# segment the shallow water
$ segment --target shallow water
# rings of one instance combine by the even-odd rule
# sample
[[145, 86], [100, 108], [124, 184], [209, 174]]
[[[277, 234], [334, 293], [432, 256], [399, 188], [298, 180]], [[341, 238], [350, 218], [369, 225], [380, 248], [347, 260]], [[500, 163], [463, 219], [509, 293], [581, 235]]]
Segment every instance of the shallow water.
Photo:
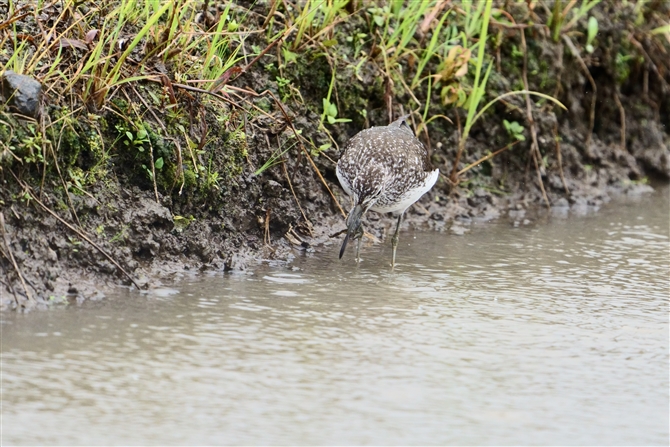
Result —
[[667, 187], [655, 196], [618, 203], [579, 217], [554, 216], [546, 223], [515, 228], [506, 221], [476, 225], [464, 236], [424, 232], [402, 232], [396, 270], [389, 269], [390, 246], [363, 246], [363, 264], [355, 266], [352, 250], [339, 262], [336, 244], [296, 260], [292, 268], [263, 266], [252, 273], [202, 278], [143, 295], [127, 292], [103, 301], [27, 314], [2, 313], [2, 444], [522, 444], [669, 445], [668, 322], [670, 291], [669, 195]]

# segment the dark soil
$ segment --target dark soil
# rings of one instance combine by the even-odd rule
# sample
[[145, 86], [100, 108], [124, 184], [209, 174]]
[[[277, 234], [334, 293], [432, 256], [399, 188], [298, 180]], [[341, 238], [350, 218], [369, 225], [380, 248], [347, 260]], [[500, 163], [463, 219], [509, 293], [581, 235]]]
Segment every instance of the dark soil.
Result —
[[[203, 97], [200, 121], [194, 119], [189, 130], [195, 140], [204, 132], [217, 137], [199, 163], [216, 165], [221, 176], [214, 187], [207, 190], [166, 180], [156, 188], [136, 171], [137, 162], [118, 152], [105, 166], [105, 175], [68, 199], [57, 176], [49, 176], [42, 184], [41, 173], [16, 164], [0, 169], [0, 212], [4, 218], [0, 259], [0, 309], [45, 307], [55, 303], [98, 299], [114, 287], [152, 288], [189, 274], [248, 269], [264, 261], [287, 266], [294, 257], [325, 249], [336, 255], [342, 236], [332, 236], [344, 228], [344, 218], [299, 145], [288, 150], [280, 164], [253, 175], [277, 148], [277, 140], [287, 145], [292, 135], [286, 118], [275, 109], [272, 119], [259, 113], [252, 117], [235, 116], [235, 107]], [[436, 119], [427, 127], [432, 161], [444, 174], [433, 189], [407, 211], [403, 226], [463, 234], [469, 222], [509, 217], [513, 225], [524, 225], [533, 220], [533, 211], [547, 207], [582, 211], [608, 203], [613, 195], [650, 191], [649, 178], [665, 182], [670, 178], [670, 43], [661, 44], [667, 56], [653, 58], [648, 54], [660, 52], [658, 44], [634, 34], [612, 10], [617, 4], [605, 2], [595, 10], [600, 24], [599, 47], [583, 60], [597, 86], [594, 128], [587, 147], [593, 89], [581, 65], [563, 42], [556, 43], [539, 32], [527, 31], [529, 88], [553, 94], [568, 108], [567, 112], [534, 99], [532, 112], [543, 162], [539, 178], [530, 154], [531, 141], [524, 97], [512, 97], [493, 108], [472, 130], [459, 170], [511, 141], [502, 124], [503, 119], [524, 124], [526, 140], [465, 173], [457, 186], [449, 182], [459, 136], [457, 125]], [[364, 126], [386, 124], [386, 110], [372, 72], [364, 82], [349, 82], [351, 73], [338, 73], [341, 116], [359, 116], [353, 123], [333, 126], [331, 132], [339, 147]], [[329, 140], [319, 129], [318, 107], [325, 93], [313, 71], [294, 74], [294, 84], [300, 87], [304, 103], [284, 102], [291, 123], [318, 146]], [[519, 87], [522, 62], [511, 50], [521, 46], [518, 30], [502, 30], [506, 43], [500, 47], [500, 66], [488, 82], [488, 99]], [[346, 212], [350, 205], [334, 176], [338, 151], [335, 147], [312, 159]], [[232, 84], [260, 92], [267, 88], [279, 94], [279, 87], [259, 64]], [[395, 219], [370, 212], [365, 225], [373, 242], [390, 243], [386, 236]], [[632, 38], [640, 45], [625, 49], [639, 56], [628, 67], [623, 80], [615, 57]], [[446, 113], [455, 123], [466, 120], [462, 110], [439, 108], [434, 113]], [[87, 160], [82, 151], [68, 166], [87, 168]], [[410, 99], [401, 93], [394, 97], [395, 113]], [[327, 68], [314, 63], [311, 68], [326, 77], [326, 89], [331, 75]], [[156, 152], [170, 141], [158, 136], [153, 141]], [[354, 110], [363, 103], [369, 113], [364, 121]], [[235, 132], [242, 125], [245, 139], [240, 145]], [[254, 103], [275, 106], [267, 95]], [[59, 105], [49, 104], [46, 112], [55, 116]], [[108, 142], [119, 140], [108, 125]], [[354, 262], [352, 254], [347, 253], [341, 262]], [[544, 201], [541, 185], [545, 188], [549, 204]], [[61, 218], [53, 217], [37, 200]], [[224, 124], [215, 118], [222, 116], [229, 117]], [[102, 114], [110, 124], [116, 118]], [[17, 118], [14, 127], [26, 126]]]

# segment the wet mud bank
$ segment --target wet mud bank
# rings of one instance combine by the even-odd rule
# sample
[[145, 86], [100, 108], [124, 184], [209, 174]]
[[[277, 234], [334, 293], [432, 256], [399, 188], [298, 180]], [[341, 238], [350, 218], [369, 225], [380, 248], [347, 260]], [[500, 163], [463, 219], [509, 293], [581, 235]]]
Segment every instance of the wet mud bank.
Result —
[[[309, 256], [312, 251], [331, 250], [336, 257], [349, 201], [336, 181], [335, 164], [346, 141], [362, 128], [383, 124], [411, 108], [413, 124], [441, 174], [435, 187], [406, 212], [403, 228], [422, 228], [466, 237], [471, 222], [505, 218], [513, 225], [528, 225], [549, 209], [562, 214], [599, 209], [617, 195], [650, 193], [654, 183], [667, 184], [670, 174], [670, 74], [670, 43], [641, 34], [633, 27], [632, 6], [616, 12], [616, 2], [604, 2], [592, 11], [600, 26], [595, 51], [586, 53], [584, 36], [575, 35], [553, 41], [543, 28], [528, 28], [522, 38], [519, 27], [492, 25], [500, 40], [486, 48], [495, 67], [487, 83], [487, 100], [514, 90], [545, 91], [566, 106], [565, 111], [549, 102], [516, 95], [497, 102], [473, 127], [462, 154], [457, 148], [467, 111], [448, 102], [438, 90], [417, 90], [411, 94], [373, 69], [378, 48], [365, 40], [367, 58], [357, 72], [349, 63], [333, 71], [333, 61], [309, 51], [282, 53], [297, 60], [280, 66], [271, 51], [259, 55], [262, 65], [250, 57], [246, 69], [228, 73], [228, 93], [219, 97], [191, 90], [176, 82], [147, 80], [102, 108], [82, 107], [77, 117], [48, 86], [43, 85], [42, 112], [36, 119], [17, 114], [8, 93], [3, 91], [0, 158], [0, 309], [30, 309], [103, 298], [114, 287], [131, 287], [146, 290], [196, 274], [248, 270], [263, 262], [289, 266], [296, 256]], [[370, 212], [366, 218], [366, 243], [388, 243], [394, 218]], [[322, 107], [332, 85], [336, 86], [339, 116], [351, 117], [350, 122], [325, 123]], [[248, 18], [262, 27], [269, 12], [264, 5], [250, 5]], [[364, 23], [364, 13], [341, 24], [347, 37]], [[243, 43], [246, 52], [273, 45], [254, 35]], [[148, 57], [144, 64], [172, 75], [176, 68]], [[409, 81], [416, 64], [409, 59], [398, 62]], [[443, 115], [450, 119], [424, 120], [416, 101], [426, 103], [427, 117]], [[140, 109], [141, 122], [122, 118]], [[528, 12], [510, 10], [509, 14], [528, 20]], [[545, 19], [548, 12], [534, 11], [538, 19]], [[341, 262], [355, 262], [349, 252]], [[516, 141], [509, 149], [492, 154]]]
[[[112, 191], [102, 188], [75, 202], [79, 219], [85, 222], [76, 232], [37, 206], [24, 207], [10, 206], [2, 210], [5, 217], [3, 233], [5, 254], [10, 250], [17, 269], [7, 262], [3, 263], [2, 308], [7, 309], [42, 307], [105, 298], [105, 293], [117, 287], [138, 287], [143, 290], [174, 283], [185, 277], [200, 274], [224, 274], [229, 271], [246, 271], [262, 263], [289, 267], [296, 256], [309, 256], [312, 251], [330, 250], [336, 257], [342, 236], [337, 236], [344, 228], [344, 218], [334, 206], [306, 200], [301, 201], [302, 210], [309, 220], [303, 220], [289, 189], [277, 181], [267, 180], [261, 193], [266, 200], [266, 206], [238, 203], [228, 206], [224, 214], [197, 217], [186, 223], [175, 221], [169, 198], [158, 204], [151, 192], [137, 188]], [[437, 186], [406, 212], [402, 229], [413, 228], [452, 233], [457, 237], [467, 237], [469, 224], [496, 219], [507, 219], [512, 226], [533, 225], [540, 216], [593, 213], [619, 195], [651, 194], [655, 190], [651, 185], [620, 181], [627, 178], [629, 165], [601, 170], [587, 180], [579, 181], [569, 177], [571, 188], [570, 194], [563, 193], [561, 183], [547, 189], [551, 205], [549, 209], [543, 204], [541, 192], [530, 182], [519, 178], [520, 189], [504, 197], [483, 187], [465, 191]], [[367, 215], [365, 243], [390, 243], [395, 217], [371, 212]], [[328, 184], [344, 205], [349, 200], [334, 182]], [[330, 198], [326, 191], [319, 191], [320, 200], [327, 203]], [[667, 186], [667, 179], [659, 176], [653, 184]], [[352, 253], [347, 253], [341, 262], [354, 262]], [[82, 234], [88, 236], [102, 251], [83, 239]], [[313, 178], [308, 177], [302, 181], [317, 187]], [[265, 195], [270, 188], [276, 189], [269, 198]], [[49, 203], [48, 194], [43, 203]]]

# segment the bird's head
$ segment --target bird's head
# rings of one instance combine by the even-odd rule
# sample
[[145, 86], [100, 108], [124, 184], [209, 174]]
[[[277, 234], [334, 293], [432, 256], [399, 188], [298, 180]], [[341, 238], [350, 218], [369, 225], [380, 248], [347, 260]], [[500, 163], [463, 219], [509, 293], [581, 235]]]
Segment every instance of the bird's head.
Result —
[[362, 229], [362, 225], [361, 221], [364, 210], [362, 205], [358, 204], [351, 210], [346, 219], [347, 232], [340, 250], [339, 257], [341, 259], [345, 250], [347, 244], [350, 238], [355, 239], [361, 237], [363, 233]]

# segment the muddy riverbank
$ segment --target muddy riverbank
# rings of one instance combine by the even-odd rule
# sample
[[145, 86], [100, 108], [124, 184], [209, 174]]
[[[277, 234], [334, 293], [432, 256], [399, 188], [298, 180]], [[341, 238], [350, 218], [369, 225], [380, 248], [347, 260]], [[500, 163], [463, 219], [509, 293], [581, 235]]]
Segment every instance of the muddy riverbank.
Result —
[[[404, 226], [465, 234], [469, 222], [511, 216], [519, 226], [533, 221], [533, 210], [548, 207], [576, 212], [606, 205], [613, 195], [651, 191], [650, 181], [666, 182], [670, 176], [670, 40], [656, 31], [669, 6], [662, 2], [643, 9], [604, 1], [553, 39], [552, 12], [520, 5], [501, 8], [491, 23], [486, 62], [492, 64], [484, 102], [514, 90], [534, 90], [556, 97], [567, 110], [541, 99], [509, 96], [498, 102], [473, 126], [462, 155], [457, 146], [468, 113], [458, 95], [470, 95], [474, 74], [474, 52], [463, 46], [459, 58], [439, 57], [425, 59], [436, 84], [424, 82], [408, 88], [422, 62], [409, 50], [389, 69], [379, 51], [385, 42], [382, 23], [402, 29], [406, 17], [356, 1], [322, 32], [312, 30], [311, 39], [299, 44], [299, 12], [243, 3], [231, 9], [213, 8], [208, 17], [178, 24], [180, 28], [207, 29], [224, 22], [234, 37], [243, 31], [246, 38], [227, 47], [237, 49], [235, 63], [217, 78], [225, 86], [205, 92], [193, 87], [182, 61], [152, 50], [162, 45], [160, 29], [118, 63], [128, 77], [141, 72], [144, 79], [86, 93], [88, 77], [64, 90], [63, 80], [42, 67], [29, 74], [42, 84], [41, 114], [33, 118], [18, 115], [6, 91], [0, 115], [0, 212], [3, 218], [0, 260], [0, 308], [8, 309], [32, 308], [99, 298], [115, 287], [151, 288], [185, 274], [249, 269], [261, 262], [289, 263], [297, 253], [317, 251], [341, 240], [332, 236], [344, 228], [342, 211], [350, 206], [335, 178], [335, 163], [346, 140], [365, 127], [387, 123], [389, 118], [411, 109], [413, 126], [432, 153], [431, 160], [442, 174], [435, 187], [407, 212]], [[32, 2], [18, 2], [25, 10], [8, 14], [14, 34], [27, 33], [42, 37], [39, 27], [48, 24], [61, 33], [59, 71], [68, 60], [91, 60], [101, 27], [94, 10], [75, 7], [38, 11]], [[435, 18], [449, 10], [456, 29], [470, 16], [457, 5], [445, 10], [438, 1], [432, 10], [422, 12], [410, 40], [417, 49], [428, 47], [433, 33], [444, 32]], [[385, 243], [392, 218], [371, 213], [366, 220], [371, 242]], [[17, 42], [9, 40], [1, 59], [3, 73], [16, 65]], [[73, 39], [69, 26], [81, 16], [90, 30]], [[592, 16], [598, 23], [597, 34], [587, 51], [587, 26]], [[472, 167], [474, 163], [517, 140], [518, 144]], [[465, 75], [449, 77], [444, 70], [456, 72], [465, 59]], [[144, 28], [131, 22], [125, 29], [137, 36]], [[266, 37], [286, 29], [279, 40]], [[337, 104], [334, 115], [325, 102]]]
[[[575, 217], [556, 209], [517, 229], [502, 220], [472, 225], [466, 238], [446, 233], [408, 230], [402, 234], [396, 269], [390, 270], [391, 244], [365, 244], [362, 265], [337, 261], [338, 246], [322, 247], [311, 255], [297, 256], [290, 267], [262, 265], [245, 274], [199, 275], [144, 292], [117, 288], [104, 300], [42, 312], [0, 314], [3, 399], [3, 445], [120, 445], [171, 444], [410, 445], [668, 445], [668, 387], [670, 260], [668, 256], [670, 191], [667, 187], [646, 196], [614, 199], [611, 205]], [[30, 425], [39, 419], [40, 431]]]

